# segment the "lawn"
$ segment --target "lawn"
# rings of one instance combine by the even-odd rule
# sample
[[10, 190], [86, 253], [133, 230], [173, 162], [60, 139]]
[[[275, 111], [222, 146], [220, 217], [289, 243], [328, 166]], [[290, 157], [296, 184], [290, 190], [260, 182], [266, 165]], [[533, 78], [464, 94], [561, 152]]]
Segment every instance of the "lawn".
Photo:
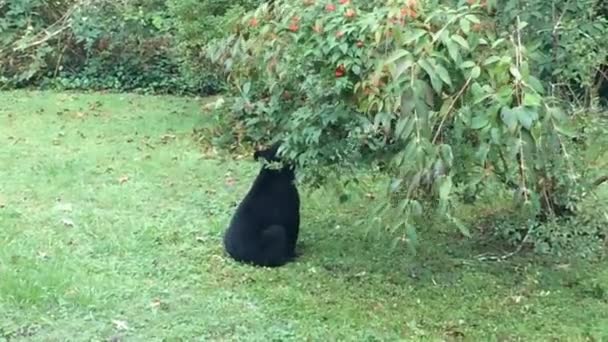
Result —
[[224, 158], [205, 149], [193, 138], [192, 130], [210, 123], [200, 111], [201, 100], [119, 94], [83, 94], [17, 91], [0, 93], [0, 341], [183, 341], [267, 341], [274, 340], [347, 341], [412, 340], [525, 341], [554, 339], [571, 341], [608, 340], [608, 269], [605, 262], [554, 262], [519, 255], [503, 262], [478, 261], [470, 244], [435, 226], [423, 231], [419, 255], [413, 259], [403, 247], [392, 248], [391, 238], [353, 225], [369, 205], [365, 197], [342, 203], [330, 192], [302, 190], [302, 258], [279, 269], [255, 268], [234, 263], [223, 254], [220, 237], [236, 204], [247, 190], [259, 166], [248, 158]]

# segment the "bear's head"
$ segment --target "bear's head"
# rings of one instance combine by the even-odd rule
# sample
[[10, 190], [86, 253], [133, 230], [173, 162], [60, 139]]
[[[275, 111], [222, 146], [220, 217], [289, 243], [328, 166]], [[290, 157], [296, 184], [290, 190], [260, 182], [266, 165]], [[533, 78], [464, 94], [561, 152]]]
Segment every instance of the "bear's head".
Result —
[[255, 161], [256, 160], [257, 161], [261, 158], [268, 162], [281, 162], [281, 159], [278, 155], [278, 151], [280, 146], [280, 142], [276, 142], [270, 146], [265, 148], [260, 149], [255, 151], [253, 156]]
[[[275, 142], [275, 143], [265, 148], [260, 149], [255, 151], [253, 156], [255, 160], [259, 162], [260, 158], [264, 160], [268, 167], [268, 169], [274, 169], [293, 170], [293, 166], [289, 161], [284, 160], [280, 157], [278, 152], [282, 142]], [[281, 164], [279, 166], [275, 164]]]

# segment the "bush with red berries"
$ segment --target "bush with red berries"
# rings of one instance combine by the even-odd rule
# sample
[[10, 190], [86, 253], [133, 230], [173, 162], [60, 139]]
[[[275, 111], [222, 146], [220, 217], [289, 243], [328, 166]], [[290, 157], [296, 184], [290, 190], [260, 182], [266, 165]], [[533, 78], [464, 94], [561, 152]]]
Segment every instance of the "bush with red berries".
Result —
[[244, 18], [233, 35], [210, 46], [207, 55], [225, 67], [235, 98], [230, 113], [226, 113], [227, 130], [239, 126], [240, 135], [255, 141], [266, 140], [278, 135], [286, 141], [287, 155], [295, 159], [306, 175], [324, 177], [333, 173], [345, 176], [362, 167], [376, 166], [391, 177], [388, 200], [380, 201], [383, 224], [406, 231], [411, 241], [415, 239], [416, 218], [423, 214], [422, 205], [432, 203], [467, 235], [467, 228], [449, 214], [453, 196], [473, 193], [491, 178], [516, 189], [517, 197], [536, 217], [549, 211], [543, 202], [557, 203], [568, 193], [566, 180], [555, 178], [553, 171], [567, 165], [559, 145], [569, 133], [564, 115], [549, 100], [541, 83], [534, 75], [533, 48], [522, 43], [520, 32], [527, 24], [515, 21], [510, 32], [498, 32], [490, 16], [492, 10], [485, 1], [468, 1], [460, 7], [445, 6], [433, 1], [397, 0], [360, 1], [354, 0], [276, 0], [272, 6], [263, 5]]

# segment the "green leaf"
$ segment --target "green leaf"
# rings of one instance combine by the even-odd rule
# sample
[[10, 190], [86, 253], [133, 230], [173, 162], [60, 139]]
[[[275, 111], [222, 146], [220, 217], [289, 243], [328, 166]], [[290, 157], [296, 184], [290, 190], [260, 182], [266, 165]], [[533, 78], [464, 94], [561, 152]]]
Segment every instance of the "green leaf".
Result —
[[412, 133], [415, 126], [415, 120], [409, 117], [405, 117], [398, 120], [398, 121], [395, 128], [395, 135], [396, 137], [404, 140], [410, 137], [411, 133]]
[[473, 118], [471, 124], [471, 129], [480, 129], [488, 125], [489, 123], [488, 118], [484, 115], [479, 115], [474, 117]]
[[439, 152], [441, 158], [447, 166], [448, 168], [452, 168], [453, 160], [453, 155], [451, 146], [446, 144], [442, 144], [440, 147]]
[[393, 63], [402, 58], [406, 56], [412, 55], [410, 54], [412, 53], [408, 50], [404, 49], [399, 49], [395, 51], [385, 60], [385, 63]]
[[415, 42], [420, 38], [429, 33], [425, 30], [418, 29], [414, 30], [410, 33], [405, 35], [405, 37], [402, 43], [405, 45], [408, 45]]
[[435, 77], [431, 77], [431, 85], [436, 94], [441, 94], [441, 91], [443, 83], [441, 83], [441, 81], [439, 78]]
[[476, 159], [481, 163], [485, 163], [488, 154], [490, 150], [490, 145], [487, 143], [483, 142], [475, 154]]
[[480, 76], [481, 72], [481, 70], [479, 66], [475, 66], [471, 71], [471, 77], [472, 79], [476, 79]]
[[470, 32], [470, 21], [465, 18], [459, 20], [459, 25], [463, 32], [468, 35]]
[[413, 61], [409, 59], [405, 59], [407, 60], [397, 62], [396, 64], [392, 75], [393, 79], [397, 79], [413, 65]]
[[499, 129], [494, 127], [495, 128], [492, 128], [490, 133], [491, 141], [491, 142], [495, 144], [499, 144], [501, 140], [500, 138], [501, 138], [500, 130]]
[[528, 79], [530, 75], [530, 68], [528, 62], [524, 60], [520, 65], [519, 68], [520, 72], [522, 76], [522, 79]]
[[465, 18], [471, 22], [477, 24], [481, 23], [480, 22], [480, 20], [474, 15], [466, 15]]
[[496, 56], [489, 56], [483, 63], [483, 65], [486, 66], [492, 64], [493, 64], [500, 61], [501, 59], [500, 57]]
[[460, 232], [462, 234], [466, 237], [469, 238], [472, 236], [470, 233], [469, 229], [457, 218], [450, 215], [448, 215], [448, 217], [450, 220], [457, 228]]
[[520, 21], [522, 22], [519, 22], [517, 29], [519, 30], [523, 30], [524, 28], [528, 26], [528, 23], [524, 21]]
[[501, 104], [505, 105], [509, 105], [512, 101], [513, 94], [513, 90], [511, 86], [509, 85], [505, 85], [498, 89], [498, 90], [496, 94], [497, 99]]
[[419, 201], [414, 200], [410, 200], [409, 203], [410, 210], [412, 211], [413, 215], [418, 216], [422, 215], [423, 214], [423, 210], [422, 206]]
[[415, 99], [414, 90], [409, 88], [406, 88], [401, 95], [400, 102], [401, 116], [403, 119], [408, 118], [412, 114], [415, 107]]
[[492, 95], [487, 93], [487, 90], [482, 87], [479, 83], [474, 81], [472, 83], [470, 87], [472, 98], [472, 103], [476, 105], [484, 101], [490, 97]]
[[544, 88], [542, 84], [538, 79], [533, 76], [529, 76], [527, 82], [531, 88], [535, 90], [536, 92], [540, 94], [544, 94]]
[[566, 116], [560, 107], [549, 107], [548, 109], [548, 113], [550, 117], [559, 122], [563, 122], [566, 121]]
[[513, 112], [517, 118], [518, 122], [522, 125], [521, 126], [528, 130], [530, 130], [535, 120], [538, 116], [535, 112], [528, 110], [525, 108], [520, 106], [513, 109]]
[[453, 62], [457, 63], [461, 60], [461, 56], [457, 45], [451, 40], [447, 40], [446, 43], [445, 42], [448, 52], [448, 53]]
[[501, 38], [500, 38], [496, 40], [491, 44], [492, 49], [493, 48], [494, 49], [499, 45], [507, 41], [505, 40], [507, 39]]
[[388, 190], [392, 193], [394, 193], [398, 191], [399, 190], [402, 183], [402, 179], [393, 179], [390, 184], [390, 189]]
[[555, 124], [554, 127], [556, 131], [560, 134], [565, 136], [569, 138], [573, 138], [577, 136], [577, 135], [576, 131], [571, 128], [562, 126], [557, 124]]
[[523, 100], [523, 104], [524, 106], [535, 107], [539, 107], [541, 104], [542, 98], [537, 94], [532, 92], [526, 91], [524, 94]]
[[415, 228], [412, 224], [406, 224], [406, 234], [408, 241], [408, 245], [412, 253], [415, 254], [417, 245], [418, 245], [417, 232]]
[[461, 69], [469, 69], [475, 66], [476, 65], [474, 61], [469, 61], [471, 60], [463, 62], [460, 66]]
[[502, 108], [501, 113], [501, 118], [503, 122], [507, 127], [509, 131], [514, 132], [517, 126], [518, 120], [517, 116], [516, 115], [511, 108], [505, 106], [505, 107]]
[[432, 78], [436, 77], [436, 75], [433, 67], [431, 63], [426, 59], [422, 59], [418, 61], [418, 65], [426, 72], [428, 76]]
[[442, 176], [440, 177], [439, 186], [439, 198], [444, 201], [447, 201], [451, 192], [452, 188], [452, 180], [450, 176]]
[[441, 93], [442, 86], [442, 82], [440, 78], [438, 78], [432, 64], [426, 59], [421, 59], [418, 63], [419, 66], [426, 72], [430, 79], [433, 90], [437, 93]]
[[444, 99], [443, 98], [443, 102], [438, 113], [440, 117], [443, 117], [449, 114], [448, 112], [450, 108], [452, 105], [453, 98], [454, 97], [450, 96]]
[[467, 41], [461, 36], [457, 34], [455, 34], [451, 36], [451, 39], [456, 42], [461, 46], [467, 50], [470, 50], [470, 47]]
[[515, 66], [511, 66], [509, 70], [512, 76], [518, 81], [522, 79], [520, 72]]
[[443, 82], [450, 86], [452, 85], [451, 79], [447, 70], [441, 64], [437, 64], [436, 67], [436, 72]]

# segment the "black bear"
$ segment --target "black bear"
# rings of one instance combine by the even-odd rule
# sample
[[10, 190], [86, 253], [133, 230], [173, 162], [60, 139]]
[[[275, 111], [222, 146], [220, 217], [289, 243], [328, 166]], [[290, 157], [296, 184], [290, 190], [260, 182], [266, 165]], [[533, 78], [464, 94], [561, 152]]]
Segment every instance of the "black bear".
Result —
[[283, 162], [281, 166], [273, 168], [271, 163], [282, 162], [278, 156], [279, 142], [268, 148], [254, 152], [254, 158], [257, 162], [262, 157], [265, 162], [248, 193], [238, 206], [224, 237], [224, 247], [229, 255], [237, 261], [259, 266], [274, 267], [281, 266], [296, 257], [295, 246], [298, 238], [300, 221], [299, 212], [300, 203], [298, 191], [294, 183], [295, 179], [294, 166]]

